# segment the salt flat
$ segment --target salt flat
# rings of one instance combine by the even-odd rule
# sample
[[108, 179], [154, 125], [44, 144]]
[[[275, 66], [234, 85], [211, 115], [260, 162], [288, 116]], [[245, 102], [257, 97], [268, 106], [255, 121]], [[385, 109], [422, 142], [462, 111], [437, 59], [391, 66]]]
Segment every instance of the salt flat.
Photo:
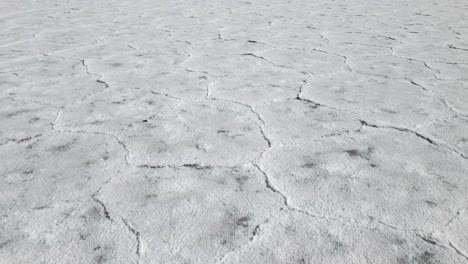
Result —
[[0, 3], [0, 263], [300, 263], [375, 263], [459, 264], [468, 262], [468, 2], [461, 0], [436, 1], [370, 0], [214, 1], [75, 0], [23, 1], [5, 0]]

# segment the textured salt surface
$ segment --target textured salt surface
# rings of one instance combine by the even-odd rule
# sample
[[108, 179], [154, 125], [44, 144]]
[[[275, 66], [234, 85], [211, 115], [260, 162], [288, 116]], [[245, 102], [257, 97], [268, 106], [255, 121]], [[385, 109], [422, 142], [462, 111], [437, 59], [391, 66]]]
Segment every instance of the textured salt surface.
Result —
[[463, 0], [435, 1], [322, 1], [127, 1], [16, 1], [8, 0], [0, 2], [0, 263], [416, 263], [468, 263], [468, 107], [468, 5]]

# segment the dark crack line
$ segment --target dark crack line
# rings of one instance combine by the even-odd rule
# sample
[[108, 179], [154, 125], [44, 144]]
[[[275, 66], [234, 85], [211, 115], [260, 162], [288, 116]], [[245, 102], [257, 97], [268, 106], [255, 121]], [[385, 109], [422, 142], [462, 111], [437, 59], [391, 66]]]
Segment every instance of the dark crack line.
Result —
[[161, 93], [153, 91], [151, 91], [149, 92], [155, 95], [162, 96], [174, 99], [181, 101], [183, 101], [183, 99], [175, 96], [170, 95], [167, 93]]
[[431, 67], [426, 61], [424, 61], [412, 58], [404, 57], [397, 55], [396, 55], [393, 53], [390, 55], [396, 58], [402, 59], [413, 62], [417, 62], [423, 64], [425, 68], [426, 68], [431, 71], [433, 75], [437, 80], [441, 80], [441, 78], [436, 74], [439, 73], [440, 73], [440, 71]]
[[252, 238], [251, 236], [250, 241], [253, 241], [259, 234], [261, 230], [260, 225], [259, 223], [258, 226], [257, 224], [252, 232]]
[[438, 246], [443, 248], [447, 248], [446, 247], [440, 244], [435, 240], [433, 238], [429, 238], [424, 236], [417, 233], [416, 232], [416, 236], [425, 242], [429, 244]]
[[339, 111], [349, 112], [344, 110], [343, 110], [332, 107], [325, 105], [319, 103], [309, 99], [306, 99], [301, 96], [303, 91], [303, 89], [313, 75], [314, 74], [309, 73], [309, 75], [304, 79], [299, 87], [297, 94], [295, 98], [297, 100], [312, 104], [316, 107], [323, 107]]
[[393, 50], [393, 47], [380, 45], [370, 44], [361, 43], [349, 42], [341, 42], [341, 43], [349, 45], [356, 45], [370, 47], [377, 47], [384, 48], [388, 49]]
[[323, 138], [338, 137], [343, 135], [347, 135], [352, 133], [356, 133], [360, 132], [361, 128], [354, 130], [345, 130], [337, 133], [333, 133], [320, 136], [320, 138], [313, 141], [317, 141]]
[[308, 77], [304, 79], [299, 87], [298, 92], [296, 96], [296, 99], [301, 100], [301, 96], [303, 88], [307, 83], [308, 81], [312, 76], [312, 74], [310, 74], [307, 76]]
[[106, 89], [109, 88], [109, 85], [104, 81], [100, 79], [97, 79], [96, 82], [104, 85]]
[[318, 52], [325, 53], [327, 54], [336, 56], [342, 58], [345, 65], [347, 71], [351, 72], [355, 72], [354, 71], [351, 66], [350, 66], [348, 57], [342, 54], [340, 54], [332, 52], [327, 51], [322, 49], [312, 48], [311, 50]]
[[392, 126], [381, 126], [373, 124], [368, 123], [368, 122], [363, 120], [359, 120], [363, 126], [364, 126], [381, 129], [392, 129], [403, 132], [407, 132], [411, 133], [424, 140], [430, 144], [441, 147], [435, 141], [415, 131], [405, 128], [398, 127]]
[[441, 63], [449, 65], [467, 65], [468, 67], [468, 62], [456, 62], [440, 61], [436, 61], [434, 62]]
[[380, 34], [381, 33], [377, 33], [374, 29], [374, 33], [383, 38], [394, 41], [398, 42], [400, 44], [407, 44], [393, 37], [388, 36]]
[[302, 101], [311, 104], [315, 106], [315, 108], [322, 107], [330, 109], [336, 111], [348, 113], [351, 114], [356, 115], [358, 114], [347, 110], [341, 109], [326, 105], [316, 102], [312, 100], [301, 97], [296, 97], [295, 100]]
[[420, 133], [407, 128], [398, 127], [394, 126], [382, 126], [374, 124], [370, 124], [369, 122], [363, 120], [359, 120], [363, 126], [365, 126], [380, 129], [391, 129], [396, 130], [401, 132], [405, 132], [414, 134], [414, 135], [430, 144], [443, 149], [449, 150], [454, 153], [455, 153], [464, 159], [468, 159], [468, 157], [464, 154], [456, 150], [437, 142], [434, 140]]
[[262, 56], [257, 55], [252, 53], [242, 53], [241, 56], [250, 56], [255, 58], [260, 59], [273, 65], [277, 67], [282, 68], [291, 69], [296, 71], [297, 70], [292, 67], [283, 65], [275, 63], [275, 62], [269, 60]]
[[260, 131], [264, 139], [267, 143], [268, 148], [262, 153], [262, 154], [267, 151], [271, 148], [272, 144], [271, 140], [267, 137], [265, 130], [265, 122], [257, 111], [256, 112], [252, 106], [248, 106], [252, 113], [256, 114], [256, 115], [258, 119], [261, 123], [260, 127]]
[[[240, 105], [250, 110], [250, 112], [254, 114], [257, 118], [259, 122], [259, 128], [264, 140], [267, 144], [267, 146], [251, 164], [264, 176], [264, 180], [266, 188], [270, 189], [274, 193], [278, 194], [283, 200], [286, 207], [288, 207], [288, 198], [280, 191], [273, 185], [270, 178], [267, 173], [263, 170], [257, 162], [261, 160], [262, 157], [266, 152], [270, 150], [272, 146], [272, 142], [265, 132], [265, 128], [266, 124], [264, 120], [261, 116], [259, 112], [258, 112], [250, 105], [235, 101], [213, 98], [209, 98], [212, 100], [220, 100], [229, 102]], [[257, 236], [260, 229], [260, 224], [255, 227], [252, 233], [252, 238], [249, 240], [251, 241]], [[229, 253], [222, 258], [220, 262], [223, 262], [226, 257], [227, 257]]]
[[429, 89], [413, 80], [409, 78], [405, 77], [405, 80], [409, 81], [412, 85], [416, 86], [429, 93], [431, 93], [431, 95], [435, 97], [439, 100], [452, 112], [456, 115], [466, 117], [468, 115], [461, 113], [452, 106], [450, 102], [446, 99], [444, 95], [438, 93], [430, 89]]
[[141, 245], [140, 236], [140, 232], [130, 225], [125, 218], [122, 217], [122, 221], [128, 229], [135, 237], [136, 242], [136, 246], [135, 253], [136, 253], [138, 258], [138, 263], [141, 256]]
[[106, 206], [101, 200], [94, 196], [91, 198], [102, 207], [105, 218], [112, 222], [114, 222], [114, 221], [109, 212]]
[[85, 70], [88, 75], [90, 75], [98, 77], [98, 79], [96, 79], [96, 82], [101, 84], [104, 85], [105, 89], [109, 88], [110, 87], [106, 81], [102, 80], [103, 76], [99, 75], [100, 74], [93, 73], [89, 71], [89, 67], [84, 59], [81, 59], [80, 61], [83, 67], [84, 65], [85, 69]]
[[451, 249], [455, 251], [455, 253], [468, 260], [468, 255], [461, 250], [450, 241], [448, 241], [448, 245], [445, 245], [433, 238], [426, 237], [418, 233], [415, 233], [416, 237], [420, 238], [423, 241], [431, 245], [436, 246], [441, 248], [450, 250]]
[[457, 47], [453, 45], [448, 45], [449, 48], [452, 49], [466, 51], [468, 51], [468, 48], [463, 48]]
[[186, 168], [197, 170], [208, 170], [216, 168], [231, 169], [235, 169], [242, 165], [238, 164], [240, 165], [231, 166], [211, 165], [207, 165], [195, 163], [188, 163], [186, 164], [179, 164], [181, 165], [175, 164], [166, 164], [152, 165], [146, 164], [138, 165], [134, 166], [138, 168], [153, 169], [161, 169], [168, 168], [176, 170]]
[[326, 43], [330, 43], [330, 39], [329, 39], [326, 37], [325, 37], [324, 33], [318, 33], [319, 37], [324, 40], [325, 40]]
[[47, 57], [51, 57], [51, 56], [64, 60], [68, 60], [79, 61], [84, 68], [87, 75], [96, 77], [97, 78], [92, 78], [99, 84], [104, 86], [103, 90], [93, 92], [89, 94], [82, 96], [84, 97], [80, 100], [82, 101], [107, 89], [110, 88], [109, 84], [105, 81], [103, 80], [103, 76], [92, 72], [90, 71], [85, 59], [83, 59], [69, 58], [57, 55], [51, 54], [39, 53], [42, 55]]
[[277, 47], [264, 42], [253, 40], [249, 40], [251, 39], [247, 40], [247, 43], [258, 44], [260, 44], [274, 48], [278, 48]]
[[264, 176], [264, 180], [266, 187], [272, 191], [273, 192], [281, 196], [283, 200], [284, 205], [288, 208], [291, 209], [289, 204], [287, 196], [285, 195], [280, 191], [273, 185], [269, 176], [268, 175], [257, 163], [253, 162], [252, 161], [252, 165], [256, 168], [257, 168], [260, 173]]
[[[264, 139], [267, 143], [268, 147], [268, 149], [270, 148], [272, 144], [270, 139], [267, 136], [264, 130], [265, 124], [265, 122], [257, 111], [250, 105], [235, 101], [226, 99], [222, 99], [218, 98], [210, 97], [209, 100], [217, 101], [221, 101], [228, 102], [235, 104], [240, 105], [249, 109], [251, 113], [252, 113], [256, 116], [260, 123], [260, 131]], [[264, 153], [262, 152], [263, 153], [259, 155], [261, 155]]]
[[114, 134], [108, 134], [108, 136], [113, 137], [117, 142], [123, 148], [125, 152], [125, 154], [124, 158], [127, 165], [130, 166], [134, 167], [130, 160], [131, 153], [129, 149], [125, 143], [124, 142], [124, 141], [119, 138], [116, 133]]
[[420, 88], [423, 90], [428, 92], [432, 94], [436, 94], [433, 91], [427, 88], [420, 84], [409, 78], [405, 77], [405, 79], [411, 83], [411, 84]]

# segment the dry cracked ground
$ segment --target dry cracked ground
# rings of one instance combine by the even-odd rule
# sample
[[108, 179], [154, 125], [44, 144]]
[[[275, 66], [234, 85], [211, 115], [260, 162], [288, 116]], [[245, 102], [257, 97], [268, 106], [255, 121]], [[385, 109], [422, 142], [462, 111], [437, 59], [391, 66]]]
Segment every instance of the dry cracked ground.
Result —
[[468, 264], [468, 3], [463, 0], [436, 1], [378, 0], [275, 0], [93, 1], [23, 1], [5, 0], [0, 3], [0, 263], [307, 263]]

